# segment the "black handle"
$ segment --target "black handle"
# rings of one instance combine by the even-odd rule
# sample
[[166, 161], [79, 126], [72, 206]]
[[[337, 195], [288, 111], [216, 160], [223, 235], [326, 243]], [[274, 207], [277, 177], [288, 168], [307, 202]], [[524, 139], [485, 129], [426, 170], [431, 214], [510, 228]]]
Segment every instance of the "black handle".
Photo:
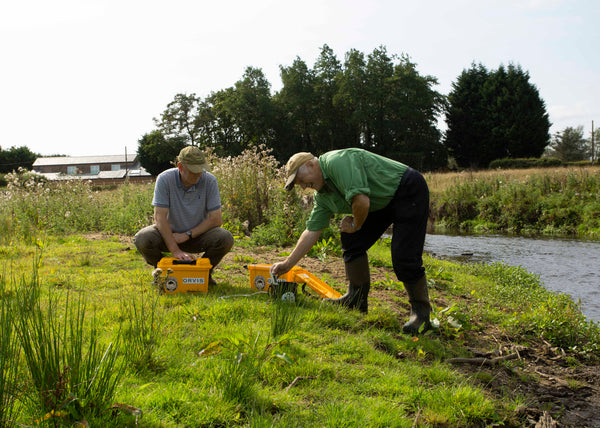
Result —
[[182, 260], [177, 259], [173, 260], [173, 265], [185, 264], [188, 265], [196, 265], [196, 260]]

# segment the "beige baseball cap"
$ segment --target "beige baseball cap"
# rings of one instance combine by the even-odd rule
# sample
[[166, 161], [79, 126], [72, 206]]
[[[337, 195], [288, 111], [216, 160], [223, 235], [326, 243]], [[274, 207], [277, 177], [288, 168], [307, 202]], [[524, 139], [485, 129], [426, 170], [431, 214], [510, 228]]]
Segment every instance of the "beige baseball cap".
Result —
[[286, 170], [287, 178], [285, 186], [285, 189], [289, 191], [293, 188], [297, 172], [300, 167], [305, 163], [310, 160], [314, 158], [314, 155], [308, 152], [299, 152], [290, 157], [286, 165]]
[[180, 162], [186, 166], [191, 172], [197, 174], [209, 170], [209, 164], [207, 163], [205, 154], [196, 146], [187, 146], [181, 150], [179, 154], [176, 159], [177, 162]]

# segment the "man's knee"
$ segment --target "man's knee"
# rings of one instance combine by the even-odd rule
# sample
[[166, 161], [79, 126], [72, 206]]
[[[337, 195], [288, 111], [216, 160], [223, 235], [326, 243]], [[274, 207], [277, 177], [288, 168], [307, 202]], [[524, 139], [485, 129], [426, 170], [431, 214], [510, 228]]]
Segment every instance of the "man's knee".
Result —
[[220, 246], [224, 251], [228, 252], [230, 251], [234, 244], [234, 239], [232, 233], [225, 229], [221, 228], [219, 236], [220, 240]]
[[160, 244], [157, 240], [155, 228], [154, 226], [149, 226], [142, 229], [135, 234], [133, 238], [133, 242], [138, 250], [149, 249], [153, 248]]

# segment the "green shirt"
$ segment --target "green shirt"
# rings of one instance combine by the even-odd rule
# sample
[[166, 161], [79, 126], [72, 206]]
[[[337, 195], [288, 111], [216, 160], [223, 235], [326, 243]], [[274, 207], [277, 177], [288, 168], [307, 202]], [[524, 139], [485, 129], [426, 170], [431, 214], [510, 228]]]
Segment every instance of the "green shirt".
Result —
[[398, 187], [402, 177], [408, 167], [401, 163], [365, 150], [356, 148], [331, 151], [323, 154], [318, 159], [325, 183], [322, 189], [314, 193], [314, 206], [307, 223], [306, 228], [311, 231], [321, 230], [328, 226], [331, 216], [335, 213], [352, 214], [351, 200], [355, 195], [364, 194], [370, 198], [370, 212], [379, 210], [387, 206], [393, 197]]

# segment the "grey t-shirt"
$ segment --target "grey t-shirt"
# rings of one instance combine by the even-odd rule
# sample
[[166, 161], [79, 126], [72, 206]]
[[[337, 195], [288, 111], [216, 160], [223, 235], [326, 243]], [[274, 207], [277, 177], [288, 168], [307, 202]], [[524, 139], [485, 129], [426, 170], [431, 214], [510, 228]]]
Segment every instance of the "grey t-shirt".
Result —
[[209, 212], [221, 208], [221, 203], [217, 180], [213, 175], [207, 172], [203, 173], [198, 183], [187, 189], [181, 183], [179, 172], [177, 168], [171, 168], [160, 173], [156, 180], [152, 205], [158, 207], [169, 208], [168, 221], [173, 232], [178, 233], [186, 232], [199, 224], [207, 218]]

